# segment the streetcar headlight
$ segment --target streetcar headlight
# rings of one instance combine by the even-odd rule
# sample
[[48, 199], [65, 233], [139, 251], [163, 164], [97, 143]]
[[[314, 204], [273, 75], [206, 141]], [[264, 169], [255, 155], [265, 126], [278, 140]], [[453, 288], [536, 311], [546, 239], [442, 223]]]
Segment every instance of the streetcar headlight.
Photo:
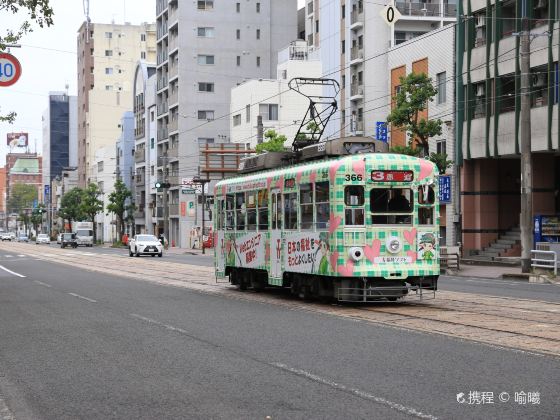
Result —
[[401, 242], [398, 238], [394, 237], [389, 237], [386, 243], [386, 245], [387, 251], [391, 253], [397, 253], [400, 251], [402, 246]]
[[363, 258], [364, 252], [363, 254], [363, 249], [360, 247], [353, 247], [349, 249], [349, 257], [353, 260], [357, 262], [361, 260]]

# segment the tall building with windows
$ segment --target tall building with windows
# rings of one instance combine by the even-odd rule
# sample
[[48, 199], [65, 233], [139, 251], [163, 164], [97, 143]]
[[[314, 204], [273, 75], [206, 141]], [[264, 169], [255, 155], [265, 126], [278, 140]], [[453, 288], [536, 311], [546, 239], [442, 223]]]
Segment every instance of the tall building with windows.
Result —
[[[521, 124], [521, 73], [520, 34], [522, 30], [522, 2], [513, 0], [484, 2], [471, 0], [459, 3], [459, 16], [466, 16], [458, 22], [456, 56], [457, 128], [457, 163], [461, 165], [462, 242], [466, 253], [482, 250], [482, 256], [488, 258], [520, 255], [519, 236], [519, 225], [521, 206], [520, 134]], [[559, 105], [560, 7], [558, 0], [535, 0], [527, 2], [530, 34], [530, 72], [531, 128], [533, 215], [560, 215], [560, 109]], [[560, 223], [546, 229], [554, 236], [560, 235]]]
[[[201, 211], [192, 215], [186, 212], [186, 201], [193, 202], [197, 199], [191, 194], [182, 194], [180, 187], [183, 179], [188, 180], [200, 173], [199, 144], [228, 142], [230, 137], [230, 89], [243, 81], [258, 78], [276, 78], [277, 52], [291, 41], [297, 38], [297, 0], [260, 0], [228, 1], [200, 0], [192, 2], [173, 0], [156, 0], [157, 26], [157, 121], [158, 179], [172, 184], [168, 192], [170, 227], [168, 234], [170, 243], [184, 247], [188, 242], [188, 233], [193, 226], [201, 225]], [[158, 216], [157, 221], [158, 231], [163, 230], [164, 220]], [[157, 202], [158, 214], [163, 203], [159, 194]]]
[[456, 0], [414, 1], [396, 1], [396, 6], [402, 16], [393, 26], [387, 25], [380, 14], [386, 3], [361, 0], [306, 0], [306, 34], [308, 45], [320, 50], [320, 56], [323, 67], [323, 76], [336, 79], [340, 84], [339, 109], [326, 129], [324, 136], [333, 138], [343, 135], [357, 135], [374, 136], [376, 121], [385, 121], [390, 109], [391, 98], [387, 91], [387, 80], [390, 80], [390, 67], [388, 63], [388, 51], [400, 48], [400, 44], [432, 31], [443, 28], [456, 21]]
[[114, 145], [121, 132], [120, 121], [123, 112], [132, 110], [132, 85], [135, 66], [139, 59], [144, 59], [155, 62], [156, 52], [156, 33], [154, 24], [130, 25], [88, 23], [84, 22], [77, 33], [78, 69], [78, 170], [79, 182], [82, 187], [91, 180], [93, 171], [92, 166], [96, 150], [102, 147]]

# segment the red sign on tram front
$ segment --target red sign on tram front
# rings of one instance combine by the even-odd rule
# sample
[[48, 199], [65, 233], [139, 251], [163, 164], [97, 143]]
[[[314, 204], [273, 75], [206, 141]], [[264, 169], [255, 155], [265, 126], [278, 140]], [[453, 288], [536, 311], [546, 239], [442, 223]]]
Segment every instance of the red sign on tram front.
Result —
[[371, 172], [371, 180], [375, 182], [412, 182], [414, 175], [412, 171], [406, 170], [375, 170]]

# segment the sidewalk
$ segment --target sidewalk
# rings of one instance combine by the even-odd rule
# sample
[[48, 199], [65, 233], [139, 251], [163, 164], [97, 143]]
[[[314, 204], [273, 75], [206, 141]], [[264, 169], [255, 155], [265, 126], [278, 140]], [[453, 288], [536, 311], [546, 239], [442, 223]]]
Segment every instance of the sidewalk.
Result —
[[485, 265], [463, 264], [462, 263], [460, 271], [452, 270], [453, 274], [448, 274], [451, 275], [461, 277], [494, 279], [512, 278], [528, 280], [528, 274], [521, 273], [521, 267], [489, 266]]

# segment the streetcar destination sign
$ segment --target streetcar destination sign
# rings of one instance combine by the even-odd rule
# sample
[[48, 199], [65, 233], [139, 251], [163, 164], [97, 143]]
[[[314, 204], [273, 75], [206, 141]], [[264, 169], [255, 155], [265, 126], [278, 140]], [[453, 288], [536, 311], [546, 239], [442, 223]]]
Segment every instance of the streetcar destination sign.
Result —
[[371, 180], [375, 182], [413, 182], [413, 172], [406, 170], [372, 170], [371, 173]]
[[5, 87], [10, 86], [16, 83], [20, 77], [22, 72], [20, 63], [16, 57], [8, 53], [0, 53], [0, 87]]

